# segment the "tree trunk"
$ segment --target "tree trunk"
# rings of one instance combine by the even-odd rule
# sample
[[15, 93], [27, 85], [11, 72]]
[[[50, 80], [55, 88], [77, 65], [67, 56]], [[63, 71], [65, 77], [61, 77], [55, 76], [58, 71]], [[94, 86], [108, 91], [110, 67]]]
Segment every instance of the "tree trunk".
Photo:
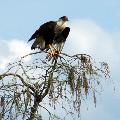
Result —
[[39, 103], [35, 101], [34, 102], [33, 108], [32, 106], [31, 109], [30, 118], [27, 120], [34, 120], [35, 118], [35, 114], [38, 108]]

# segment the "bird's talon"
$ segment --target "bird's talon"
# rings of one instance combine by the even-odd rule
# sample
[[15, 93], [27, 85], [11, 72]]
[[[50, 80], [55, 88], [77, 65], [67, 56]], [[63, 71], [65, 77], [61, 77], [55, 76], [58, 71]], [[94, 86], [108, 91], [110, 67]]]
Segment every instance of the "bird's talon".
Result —
[[53, 56], [56, 57], [58, 57], [60, 53], [57, 49], [56, 51], [55, 51]]

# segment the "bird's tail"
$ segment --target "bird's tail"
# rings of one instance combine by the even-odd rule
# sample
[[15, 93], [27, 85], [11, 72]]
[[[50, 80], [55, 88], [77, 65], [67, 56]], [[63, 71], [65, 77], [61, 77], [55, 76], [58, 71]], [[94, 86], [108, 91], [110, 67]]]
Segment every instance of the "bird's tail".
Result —
[[45, 48], [45, 41], [42, 36], [40, 37], [35, 39], [34, 43], [32, 44], [31, 49], [32, 50], [37, 48], [43, 51]]
[[[37, 48], [37, 46], [36, 42], [34, 42], [31, 47], [31, 50], [35, 50], [33, 49]], [[29, 42], [29, 41], [28, 40], [28, 42]]]

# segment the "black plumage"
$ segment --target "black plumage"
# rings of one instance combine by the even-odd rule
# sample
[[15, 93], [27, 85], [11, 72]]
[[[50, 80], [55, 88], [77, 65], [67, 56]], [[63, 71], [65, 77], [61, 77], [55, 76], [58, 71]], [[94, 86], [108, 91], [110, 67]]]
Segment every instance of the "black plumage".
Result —
[[62, 32], [57, 35], [53, 42], [53, 45], [54, 43], [56, 50], [57, 48], [57, 51], [61, 52], [65, 43], [66, 40], [69, 34], [70, 30], [69, 26], [68, 28], [67, 26]]
[[[42, 50], [43, 50], [48, 47], [48, 45], [53, 43], [53, 41], [55, 34], [55, 27], [57, 23], [53, 21], [49, 21], [51, 22], [43, 23], [45, 24], [41, 25], [39, 29], [35, 31], [35, 32], [28, 41], [31, 41], [32, 39], [36, 39], [31, 47], [31, 49], [40, 48]], [[41, 47], [42, 46], [38, 44], [41, 43], [39, 38], [42, 37], [45, 42], [45, 45]]]
[[57, 43], [65, 42], [67, 37], [68, 37], [70, 30], [69, 26], [68, 28], [67, 26], [61, 33], [57, 35], [54, 41], [57, 45]]

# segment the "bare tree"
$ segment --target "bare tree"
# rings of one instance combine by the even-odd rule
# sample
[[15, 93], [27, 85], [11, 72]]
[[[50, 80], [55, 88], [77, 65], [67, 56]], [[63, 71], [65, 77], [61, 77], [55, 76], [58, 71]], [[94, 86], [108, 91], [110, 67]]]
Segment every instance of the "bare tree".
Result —
[[[64, 53], [63, 53], [59, 56], [55, 57], [50, 60], [46, 59], [46, 53], [36, 52], [35, 53], [31, 53], [25, 56], [24, 56], [19, 60], [9, 64], [6, 71], [0, 75], [0, 84], [1, 102], [0, 107], [1, 105], [2, 111], [0, 117], [7, 120], [22, 119], [33, 120], [37, 119], [38, 120], [42, 120], [42, 114], [43, 113], [39, 114], [41, 109], [45, 109], [48, 113], [49, 115], [49, 119], [56, 119], [61, 117], [54, 114], [46, 107], [42, 104], [45, 98], [49, 102], [48, 106], [52, 107], [57, 110], [57, 105], [58, 103], [61, 107], [66, 113], [67, 114], [74, 115], [74, 111], [76, 111], [79, 118], [80, 112], [80, 107], [83, 101], [87, 98], [88, 94], [88, 93], [92, 93], [93, 99], [94, 104], [96, 105], [96, 93], [99, 91], [95, 88], [99, 88], [101, 85], [101, 78], [102, 76], [106, 77], [109, 76], [109, 71], [108, 64], [103, 62], [96, 64], [94, 60], [89, 55], [83, 54], [78, 54], [71, 56]], [[29, 57], [27, 56], [32, 56], [32, 59], [28, 62], [24, 62], [24, 58]], [[65, 105], [66, 103], [70, 105], [70, 109], [66, 109]]]

